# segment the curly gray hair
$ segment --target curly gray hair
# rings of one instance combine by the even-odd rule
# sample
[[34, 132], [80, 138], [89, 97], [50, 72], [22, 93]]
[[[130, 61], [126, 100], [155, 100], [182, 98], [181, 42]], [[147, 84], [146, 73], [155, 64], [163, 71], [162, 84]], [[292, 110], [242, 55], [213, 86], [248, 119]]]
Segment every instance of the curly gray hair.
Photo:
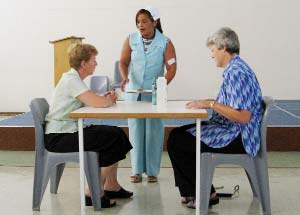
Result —
[[226, 51], [231, 54], [239, 54], [240, 50], [240, 45], [239, 40], [237, 35], [233, 30], [228, 27], [223, 27], [220, 29], [207, 39], [206, 46], [209, 47], [210, 47], [215, 44], [216, 48], [221, 49], [225, 48]]

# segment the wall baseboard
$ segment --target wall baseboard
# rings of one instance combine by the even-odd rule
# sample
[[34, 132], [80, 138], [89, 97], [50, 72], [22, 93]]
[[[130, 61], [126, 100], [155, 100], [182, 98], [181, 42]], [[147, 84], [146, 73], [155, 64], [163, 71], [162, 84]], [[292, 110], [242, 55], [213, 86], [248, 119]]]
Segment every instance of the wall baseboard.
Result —
[[23, 112], [0, 112], [0, 116], [14, 116], [25, 113]]
[[[30, 151], [35, 151], [35, 134], [34, 127], [0, 127], [0, 150]], [[300, 151], [300, 127], [268, 127], [267, 143], [267, 147], [268, 151]], [[164, 150], [166, 150], [166, 142], [169, 134], [174, 127], [165, 127], [165, 133]], [[128, 136], [128, 129], [129, 128], [125, 127], [121, 129], [123, 129]]]

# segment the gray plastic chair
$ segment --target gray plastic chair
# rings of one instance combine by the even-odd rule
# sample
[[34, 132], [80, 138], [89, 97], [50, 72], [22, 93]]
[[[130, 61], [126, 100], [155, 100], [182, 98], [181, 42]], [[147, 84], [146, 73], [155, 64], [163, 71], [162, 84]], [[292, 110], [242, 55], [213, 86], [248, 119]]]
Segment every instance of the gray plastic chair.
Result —
[[114, 84], [113, 82], [112, 87], [113, 89], [120, 88], [121, 82], [122, 82], [122, 78], [119, 70], [119, 61], [116, 61], [114, 67]]
[[90, 88], [93, 92], [97, 93], [102, 94], [108, 91], [109, 89], [109, 80], [108, 76], [92, 76], [90, 80]]
[[[35, 161], [34, 180], [33, 189], [33, 198], [32, 207], [34, 211], [39, 211], [44, 192], [48, 184], [49, 178], [51, 178], [50, 187], [50, 192], [56, 195], [58, 188], [59, 184], [66, 162], [79, 162], [79, 152], [69, 153], [58, 153], [50, 152], [45, 148], [44, 143], [44, 133], [45, 117], [49, 110], [49, 106], [45, 98], [36, 98], [31, 101], [30, 106], [32, 113], [34, 121], [35, 129], [35, 148], [36, 152]], [[98, 156], [97, 152], [84, 152], [85, 162], [85, 171], [88, 185], [91, 191], [91, 196], [95, 211], [99, 210], [101, 209], [100, 190], [99, 165]]]
[[230, 154], [208, 153], [201, 153], [201, 168], [200, 191], [201, 192], [200, 199], [200, 210], [201, 214], [207, 214], [208, 210], [211, 187], [215, 167], [221, 164], [232, 164], [242, 166], [245, 170], [247, 176], [253, 193], [253, 196], [258, 198], [260, 200], [264, 214], [268, 215], [271, 214], [270, 198], [269, 183], [268, 173], [267, 154], [266, 142], [267, 128], [267, 122], [271, 107], [273, 103], [273, 99], [270, 97], [264, 97], [263, 100], [264, 111], [263, 118], [261, 124], [261, 147], [257, 155], [253, 158], [246, 154]]

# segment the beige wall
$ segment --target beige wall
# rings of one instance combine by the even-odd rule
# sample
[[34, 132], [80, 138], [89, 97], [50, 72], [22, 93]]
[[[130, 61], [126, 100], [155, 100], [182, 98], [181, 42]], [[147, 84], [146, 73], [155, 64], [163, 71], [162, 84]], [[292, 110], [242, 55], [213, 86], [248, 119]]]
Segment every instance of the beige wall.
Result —
[[98, 59], [99, 63], [96, 74], [103, 74], [113, 77], [113, 62], [119, 58], [122, 45], [125, 38], [130, 32], [135, 31], [134, 17], [137, 10], [145, 5], [153, 5], [159, 8], [162, 14], [162, 25], [166, 35], [170, 37], [176, 48], [178, 59], [178, 73], [175, 79], [169, 87], [169, 99], [190, 99], [214, 97], [219, 87], [221, 79], [222, 70], [216, 68], [205, 45], [207, 36], [222, 26], [230, 26], [239, 33], [241, 44], [241, 55], [255, 70], [265, 95], [271, 95], [278, 99], [300, 99], [300, 72], [299, 47], [300, 30], [299, 25], [300, 15], [299, 11], [300, 3], [296, 0], [254, 0], [250, 1], [240, 0], [154, 0], [150, 1], [142, 0], [91, 0], [87, 1], [71, 0], [30, 0], [26, 1], [18, 0], [0, 2], [0, 39], [1, 43], [0, 54], [1, 65], [0, 70], [0, 112], [15, 111], [28, 111], [28, 104], [31, 98], [38, 97], [50, 98], [53, 90], [53, 47], [47, 41], [57, 39], [72, 35], [85, 37], [84, 42], [94, 44], [100, 52]]

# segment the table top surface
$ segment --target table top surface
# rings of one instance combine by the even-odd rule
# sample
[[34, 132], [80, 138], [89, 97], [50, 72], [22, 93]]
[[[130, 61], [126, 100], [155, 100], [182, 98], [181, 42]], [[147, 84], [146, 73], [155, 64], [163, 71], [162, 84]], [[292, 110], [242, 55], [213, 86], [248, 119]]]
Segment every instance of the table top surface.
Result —
[[137, 101], [117, 101], [117, 103], [111, 107], [105, 108], [83, 107], [75, 111], [71, 112], [70, 117], [73, 118], [208, 118], [208, 114], [207, 110], [203, 109], [187, 109], [184, 105], [189, 101], [168, 101], [166, 107], [160, 107], [152, 105], [151, 102]]

